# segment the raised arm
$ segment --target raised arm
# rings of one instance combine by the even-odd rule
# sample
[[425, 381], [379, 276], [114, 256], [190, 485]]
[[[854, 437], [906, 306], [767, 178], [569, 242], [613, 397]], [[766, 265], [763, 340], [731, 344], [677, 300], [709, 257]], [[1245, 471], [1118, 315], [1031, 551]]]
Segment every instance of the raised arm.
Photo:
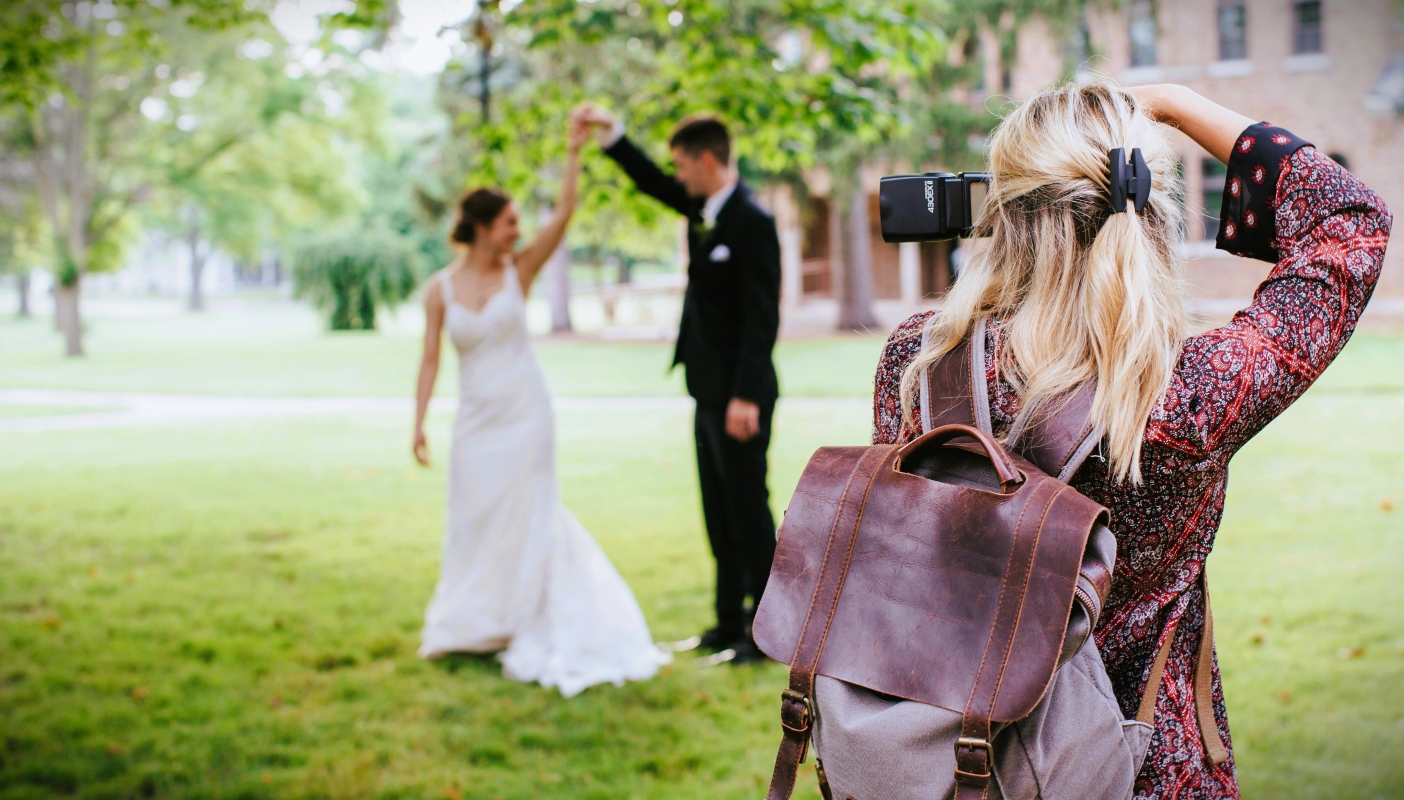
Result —
[[[1381, 198], [1348, 171], [1290, 132], [1264, 123], [1245, 125], [1229, 144], [1225, 190], [1217, 246], [1231, 253], [1275, 263], [1249, 305], [1224, 326], [1187, 340], [1163, 406], [1154, 413], [1149, 435], [1163, 444], [1204, 457], [1226, 459], [1295, 400], [1315, 381], [1347, 343], [1380, 275], [1393, 216]], [[1231, 123], [1212, 103], [1195, 95], [1171, 103], [1177, 125], [1217, 157], [1223, 156], [1224, 128]]]
[[684, 186], [674, 177], [664, 172], [649, 157], [624, 135], [622, 124], [609, 111], [590, 103], [583, 103], [574, 110], [573, 115], [599, 130], [600, 143], [604, 153], [621, 167], [639, 190], [658, 200], [684, 216], [689, 216], [693, 210], [693, 204]]
[[424, 466], [429, 466], [430, 458], [424, 428], [429, 402], [432, 397], [440, 362], [440, 349], [442, 329], [446, 306], [439, 280], [434, 280], [425, 292], [424, 301], [426, 323], [416, 391], [416, 405], [412, 443], [412, 452], [417, 462]]
[[1172, 84], [1157, 84], [1129, 88], [1125, 90], [1135, 97], [1147, 114], [1158, 121], [1179, 129], [1221, 162], [1228, 163], [1238, 136], [1255, 121], [1217, 104], [1183, 86]]
[[582, 121], [572, 118], [569, 129], [566, 166], [553, 215], [532, 240], [514, 256], [514, 261], [524, 294], [528, 292], [540, 270], [561, 243], [576, 206], [578, 181], [580, 170], [580, 152], [589, 134], [589, 126]]

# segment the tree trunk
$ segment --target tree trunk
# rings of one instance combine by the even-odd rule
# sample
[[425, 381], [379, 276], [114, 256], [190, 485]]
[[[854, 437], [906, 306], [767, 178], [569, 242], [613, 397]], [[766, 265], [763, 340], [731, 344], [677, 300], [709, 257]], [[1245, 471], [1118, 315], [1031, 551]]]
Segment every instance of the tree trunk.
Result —
[[188, 306], [191, 312], [201, 312], [205, 310], [205, 301], [202, 289], [202, 278], [208, 252], [202, 254], [200, 247], [201, 242], [200, 229], [198, 223], [192, 222], [188, 231], [187, 238], [190, 254], [190, 278], [191, 282]]
[[839, 328], [846, 330], [867, 330], [878, 326], [872, 307], [871, 234], [867, 193], [858, 180], [859, 187], [853, 192], [843, 216], [843, 236], [839, 242], [831, 244], [831, 249], [840, 248], [844, 251], [839, 321]]
[[65, 354], [70, 357], [79, 357], [84, 355], [82, 335], [82, 323], [79, 305], [79, 282], [75, 281], [73, 286], [55, 285], [54, 291], [56, 319], [64, 335]]
[[545, 266], [547, 281], [548, 298], [551, 311], [551, 333], [573, 333], [573, 326], [570, 314], [570, 277], [569, 273], [570, 261], [566, 240], [564, 238], [560, 245], [552, 255]]
[[16, 279], [18, 299], [18, 316], [21, 318], [29, 318], [32, 314], [30, 304], [30, 290], [31, 282], [30, 271], [27, 269], [23, 269], [16, 274]]

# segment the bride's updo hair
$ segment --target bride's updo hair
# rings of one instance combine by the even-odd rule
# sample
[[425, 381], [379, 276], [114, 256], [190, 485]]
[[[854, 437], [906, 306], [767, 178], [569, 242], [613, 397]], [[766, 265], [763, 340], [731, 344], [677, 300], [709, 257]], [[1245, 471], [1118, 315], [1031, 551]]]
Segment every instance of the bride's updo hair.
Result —
[[476, 233], [476, 226], [490, 227], [493, 222], [511, 202], [511, 198], [500, 189], [484, 187], [466, 192], [459, 202], [457, 216], [450, 237], [450, 242], [468, 245], [473, 245]]

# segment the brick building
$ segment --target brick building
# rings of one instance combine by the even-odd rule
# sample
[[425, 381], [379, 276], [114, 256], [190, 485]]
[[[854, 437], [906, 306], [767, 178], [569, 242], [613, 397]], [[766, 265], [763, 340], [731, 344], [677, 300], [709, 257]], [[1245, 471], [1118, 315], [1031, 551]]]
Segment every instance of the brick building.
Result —
[[[1404, 209], [1404, 18], [1395, 0], [1135, 0], [1116, 10], [1089, 11], [1068, 37], [1056, 35], [1038, 20], [1017, 30], [1017, 62], [1003, 69], [992, 33], [953, 54], [983, 60], [985, 76], [970, 93], [969, 102], [992, 104], [1023, 97], [1072, 75], [1106, 74], [1126, 84], [1177, 82], [1242, 113], [1287, 127], [1339, 160], [1385, 197], [1394, 209]], [[1266, 272], [1265, 265], [1213, 250], [1224, 167], [1184, 136], [1173, 134], [1184, 168], [1188, 227], [1185, 243], [1192, 293], [1200, 307], [1212, 311], [1246, 299]], [[834, 286], [828, 243], [834, 235], [827, 211], [823, 175], [812, 181], [818, 199], [802, 210], [776, 197], [785, 253], [785, 295], [792, 316], [827, 317]], [[882, 169], [876, 166], [864, 176], [871, 195], [873, 291], [879, 318], [885, 323], [936, 298], [950, 282], [948, 245], [887, 245], [877, 230], [876, 188]], [[1381, 311], [1404, 307], [1404, 246], [1391, 248], [1377, 294]]]

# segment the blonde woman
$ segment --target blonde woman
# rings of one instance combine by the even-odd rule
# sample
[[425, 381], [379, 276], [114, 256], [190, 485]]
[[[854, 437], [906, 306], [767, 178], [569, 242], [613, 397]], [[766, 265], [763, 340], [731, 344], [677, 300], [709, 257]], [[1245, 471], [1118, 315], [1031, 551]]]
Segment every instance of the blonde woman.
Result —
[[[874, 401], [874, 443], [905, 442], [922, 430], [915, 378], [986, 318], [986, 379], [993, 430], [1003, 437], [1040, 401], [1095, 380], [1092, 421], [1105, 432], [1099, 452], [1072, 478], [1075, 488], [1109, 508], [1119, 550], [1112, 591], [1095, 637], [1124, 713], [1134, 716], [1156, 653], [1167, 636], [1175, 637], [1156, 704], [1156, 731], [1135, 791], [1137, 798], [1237, 798], [1239, 794], [1217, 667], [1212, 664], [1212, 724], [1224, 746], [1201, 732], [1193, 691], [1208, 601], [1201, 575], [1222, 515], [1228, 462], [1238, 449], [1307, 389], [1346, 344], [1378, 278], [1391, 225], [1390, 212], [1378, 196], [1340, 166], [1288, 131], [1242, 117], [1176, 85], [1121, 89], [1104, 82], [1053, 89], [1026, 100], [1001, 123], [992, 139], [990, 198], [981, 225], [992, 237], [968, 262], [940, 312], [915, 315], [895, 329], [879, 362]], [[1182, 266], [1174, 248], [1182, 230], [1175, 157], [1158, 122], [1178, 128], [1229, 167], [1217, 246], [1275, 264], [1248, 307], [1222, 328], [1187, 337]], [[1144, 210], [1111, 211], [1107, 160], [1113, 148], [1141, 149], [1154, 177]]]
[[412, 448], [414, 457], [425, 467], [430, 463], [424, 424], [438, 371], [441, 340], [446, 333], [458, 353], [459, 402], [449, 459], [447, 521], [440, 578], [426, 613], [420, 656], [433, 659], [450, 652], [499, 652], [507, 677], [540, 683], [570, 697], [591, 685], [648, 679], [669, 657], [655, 646], [631, 590], [590, 535], [559, 501], [555, 464], [554, 416], [546, 382], [527, 335], [524, 295], [562, 239], [575, 206], [580, 149], [590, 132], [584, 124], [572, 123], [566, 168], [555, 214], [526, 247], [517, 250], [518, 214], [515, 204], [500, 190], [482, 187], [463, 196], [451, 238], [457, 252], [454, 261], [435, 276], [425, 293], [426, 328], [419, 376]]

